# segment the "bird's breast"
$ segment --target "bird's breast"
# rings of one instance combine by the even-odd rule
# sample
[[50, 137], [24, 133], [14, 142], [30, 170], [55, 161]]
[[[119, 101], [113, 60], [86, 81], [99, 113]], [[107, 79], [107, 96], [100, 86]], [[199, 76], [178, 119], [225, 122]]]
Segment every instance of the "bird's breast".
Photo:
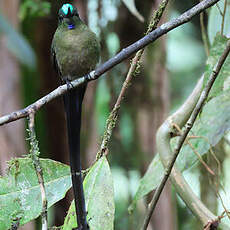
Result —
[[56, 32], [54, 37], [56, 58], [62, 77], [67, 77], [71, 80], [82, 76], [94, 69], [96, 65], [99, 60], [99, 44], [95, 34], [89, 30], [79, 32], [76, 30], [68, 30], [62, 33]]

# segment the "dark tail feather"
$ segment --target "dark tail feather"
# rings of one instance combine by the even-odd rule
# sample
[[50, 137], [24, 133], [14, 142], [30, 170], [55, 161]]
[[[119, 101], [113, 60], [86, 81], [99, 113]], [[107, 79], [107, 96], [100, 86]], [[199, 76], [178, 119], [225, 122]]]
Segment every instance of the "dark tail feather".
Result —
[[72, 180], [73, 188], [74, 192], [75, 204], [77, 216], [78, 229], [85, 230], [89, 229], [86, 218], [87, 213], [86, 215], [85, 201], [82, 181], [80, 157], [80, 139], [81, 121], [82, 103], [86, 87], [87, 86], [82, 86], [75, 89], [68, 91], [64, 96], [64, 101], [67, 118], [68, 139], [69, 149], [70, 161]]

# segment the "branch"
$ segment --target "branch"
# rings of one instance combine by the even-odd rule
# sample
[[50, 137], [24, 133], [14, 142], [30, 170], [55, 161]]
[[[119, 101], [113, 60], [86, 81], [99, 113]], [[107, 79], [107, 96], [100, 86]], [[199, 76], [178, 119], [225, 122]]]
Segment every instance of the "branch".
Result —
[[34, 128], [34, 113], [32, 112], [29, 117], [29, 139], [31, 148], [30, 152], [32, 160], [33, 165], [35, 169], [38, 180], [38, 182], [40, 186], [41, 195], [42, 205], [42, 210], [41, 214], [42, 220], [42, 230], [48, 230], [48, 226], [47, 207], [47, 200], [46, 195], [42, 169], [38, 155], [39, 155], [38, 140], [37, 142]]
[[[138, 51], [133, 59], [130, 67], [125, 80], [122, 86], [122, 88], [115, 104], [108, 118], [106, 123], [106, 127], [104, 133], [101, 146], [96, 158], [97, 159], [98, 159], [104, 155], [107, 149], [108, 143], [112, 135], [112, 132], [116, 124], [117, 119], [119, 110], [122, 102], [124, 98], [126, 91], [130, 84], [133, 77], [138, 70], [140, 66], [140, 60], [144, 51], [144, 49], [142, 49]], [[146, 34], [149, 34], [152, 30], [156, 29], [157, 26], [169, 1], [170, 0], [162, 0], [162, 1], [159, 5], [157, 10], [154, 13], [150, 21]]]
[[[182, 107], [174, 114], [165, 121], [159, 129], [157, 133], [157, 147], [162, 160], [162, 162], [165, 168], [165, 174], [160, 184], [155, 192], [146, 216], [145, 225], [146, 227], [148, 224], [148, 222], [155, 208], [157, 202], [159, 198], [164, 186], [169, 176], [171, 171], [172, 171], [171, 179], [177, 191], [181, 197], [185, 202], [190, 209], [198, 218], [202, 223], [205, 226], [210, 223], [214, 224], [210, 224], [210, 229], [216, 229], [214, 225], [217, 220], [219, 224], [218, 218], [206, 208], [202, 202], [197, 198], [184, 179], [182, 175], [178, 169], [174, 165], [177, 157], [184, 142], [196, 119], [217, 77], [230, 51], [230, 40], [228, 40], [226, 47], [223, 53], [216, 64], [208, 81], [207, 82], [205, 87], [199, 98], [199, 96], [202, 85], [203, 77], [198, 83], [198, 84], [191, 95]], [[173, 123], [176, 123], [178, 126], [183, 127], [186, 121], [188, 120], [185, 126], [185, 128], [181, 136], [180, 136], [176, 147], [172, 153], [170, 146], [170, 141], [172, 133], [174, 132], [173, 127]], [[229, 228], [225, 226], [225, 229], [229, 229]]]
[[222, 16], [221, 30], [221, 35], [223, 35], [224, 30], [225, 18], [227, 7], [227, 0], [225, 0], [224, 3], [224, 8]]
[[[71, 83], [75, 88], [84, 82], [94, 80], [98, 78], [103, 74], [132, 55], [149, 44], [168, 32], [181, 25], [191, 20], [192, 18], [213, 5], [220, 0], [204, 0], [187, 11], [177, 18], [170, 21], [162, 25], [158, 28], [131, 45], [124, 49], [116, 55], [90, 73], [75, 80]], [[24, 109], [13, 112], [0, 118], [0, 125], [1, 125], [23, 118], [27, 117], [31, 112], [35, 112], [39, 110], [43, 106], [52, 100], [66, 93], [67, 89], [67, 85], [62, 85], [50, 93]]]
[[200, 15], [200, 21], [201, 33], [204, 46], [207, 58], [209, 55], [209, 48], [210, 46], [209, 41], [205, 27], [204, 20], [204, 13], [203, 11]]

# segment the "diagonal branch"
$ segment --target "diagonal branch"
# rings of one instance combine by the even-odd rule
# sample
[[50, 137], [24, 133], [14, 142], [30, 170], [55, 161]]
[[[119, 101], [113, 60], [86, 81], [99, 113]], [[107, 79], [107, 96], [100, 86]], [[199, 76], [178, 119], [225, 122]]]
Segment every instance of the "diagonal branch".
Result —
[[48, 203], [45, 188], [44, 180], [43, 176], [43, 172], [39, 158], [39, 153], [38, 141], [36, 140], [36, 136], [34, 128], [34, 114], [35, 113], [31, 112], [29, 118], [29, 125], [28, 123], [29, 129], [29, 134], [30, 148], [31, 146], [30, 152], [33, 165], [35, 169], [39, 185], [40, 185], [41, 196], [42, 204], [42, 210], [41, 214], [42, 222], [42, 230], [48, 230], [48, 222], [47, 209]]
[[[230, 40], [227, 41], [226, 47], [223, 53], [219, 59], [212, 72], [210, 77], [205, 86], [205, 87], [200, 96], [198, 102], [197, 101], [199, 94], [199, 90], [195, 95], [191, 95], [181, 108], [174, 114], [167, 119], [162, 125], [159, 129], [157, 133], [157, 144], [158, 150], [165, 168], [165, 174], [160, 184], [155, 192], [146, 216], [145, 223], [146, 228], [148, 223], [148, 222], [154, 210], [161, 193], [168, 178], [171, 172], [171, 178], [174, 185], [177, 191], [181, 197], [185, 202], [190, 209], [198, 218], [204, 226], [210, 223], [210, 229], [216, 229], [214, 225], [218, 226], [219, 222], [218, 218], [206, 208], [202, 202], [197, 198], [188, 185], [179, 171], [174, 165], [177, 157], [185, 140], [195, 121], [203, 105], [206, 100], [211, 89], [230, 51]], [[173, 131], [173, 122], [182, 127], [186, 124], [182, 134], [179, 138], [177, 145], [172, 154], [171, 150], [170, 145], [171, 134], [175, 131]], [[201, 91], [201, 89], [203, 78], [197, 83]]]
[[[131, 45], [124, 49], [116, 55], [87, 75], [77, 79], [71, 83], [74, 88], [87, 81], [94, 80], [98, 78], [103, 74], [132, 55], [149, 44], [170, 31], [179, 26], [191, 20], [195, 16], [202, 12], [206, 9], [210, 7], [220, 0], [204, 0], [178, 17], [178, 18], [172, 20], [162, 25], [158, 28]], [[25, 108], [21, 110], [16, 111], [4, 116], [0, 117], [0, 126], [10, 122], [23, 118], [27, 117], [32, 111], [35, 112], [39, 110], [43, 106], [48, 103], [52, 100], [66, 93], [67, 89], [67, 85], [62, 85], [47, 95]]]

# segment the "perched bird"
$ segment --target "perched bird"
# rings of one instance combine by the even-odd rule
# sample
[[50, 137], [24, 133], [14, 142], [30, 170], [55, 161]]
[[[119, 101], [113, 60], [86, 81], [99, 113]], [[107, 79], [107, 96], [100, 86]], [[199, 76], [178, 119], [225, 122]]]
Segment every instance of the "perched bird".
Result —
[[68, 91], [64, 96], [64, 103], [67, 122], [68, 138], [70, 161], [72, 179], [77, 217], [78, 229], [81, 230], [85, 230], [89, 229], [86, 218], [86, 211], [82, 179], [80, 157], [80, 136], [81, 122], [82, 102], [86, 88], [86, 84], [76, 88], [72, 89], [70, 81], [85, 75], [94, 69], [99, 60], [100, 54], [100, 46], [95, 34], [83, 23], [79, 16], [77, 9], [70, 4], [64, 4], [59, 11], [58, 16], [59, 24], [53, 38], [51, 51], [54, 67], [64, 83], [68, 83]]

